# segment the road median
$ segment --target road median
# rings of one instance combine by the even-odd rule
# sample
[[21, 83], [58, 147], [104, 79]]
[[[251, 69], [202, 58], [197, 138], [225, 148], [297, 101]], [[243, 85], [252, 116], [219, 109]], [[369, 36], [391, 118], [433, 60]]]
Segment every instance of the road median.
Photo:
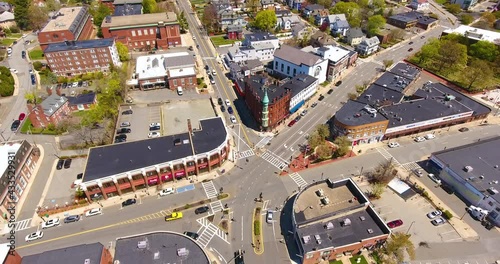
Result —
[[264, 253], [264, 248], [262, 230], [262, 221], [261, 212], [262, 210], [260, 206], [258, 206], [253, 210], [252, 221], [252, 246], [254, 249], [255, 254], [260, 255]]

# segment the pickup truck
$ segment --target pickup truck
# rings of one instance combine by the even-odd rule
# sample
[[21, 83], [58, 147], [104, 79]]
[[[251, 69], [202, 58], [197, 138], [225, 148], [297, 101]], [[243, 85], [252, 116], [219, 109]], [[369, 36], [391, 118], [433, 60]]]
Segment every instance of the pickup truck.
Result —
[[166, 216], [165, 217], [165, 221], [171, 221], [179, 219], [181, 219], [183, 216], [182, 212], [173, 212], [173, 213]]

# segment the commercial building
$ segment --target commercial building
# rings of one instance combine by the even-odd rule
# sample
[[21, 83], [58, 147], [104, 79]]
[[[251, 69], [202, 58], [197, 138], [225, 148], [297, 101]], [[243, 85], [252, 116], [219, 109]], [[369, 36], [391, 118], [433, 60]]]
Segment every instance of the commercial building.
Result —
[[197, 86], [195, 61], [192, 55], [187, 52], [178, 52], [176, 53], [170, 53], [141, 56], [137, 58], [136, 63], [135, 73], [132, 79], [128, 81], [128, 84], [136, 87], [142, 90], [158, 88], [168, 88], [174, 90], [180, 87], [184, 89], [192, 89]]
[[356, 184], [350, 178], [334, 182], [328, 179], [324, 181], [319, 181], [303, 188], [295, 197], [293, 201], [292, 223], [293, 233], [303, 264], [318, 263], [356, 254], [365, 249], [372, 249], [383, 245], [391, 233], [389, 228], [382, 219]]
[[472, 27], [464, 25], [460, 25], [460, 26], [454, 29], [447, 29], [442, 32], [442, 36], [450, 34], [458, 34], [467, 38], [470, 42], [472, 44], [482, 40], [490, 42], [500, 46], [500, 33], [498, 32], [487, 30]]
[[79, 7], [69, 7], [61, 8], [58, 12], [54, 14], [45, 26], [38, 34], [38, 40], [43, 51], [46, 49], [49, 44], [70, 41], [89, 40], [92, 36], [93, 30], [92, 19], [89, 12], [88, 7], [84, 6]]
[[450, 3], [453, 4], [459, 4], [463, 10], [469, 10], [473, 8], [478, 2], [478, 0], [451, 0]]
[[206, 264], [213, 263], [202, 247], [194, 240], [182, 234], [166, 231], [160, 231], [125, 237], [117, 238], [114, 260], [114, 264], [125, 263], [137, 263], [146, 264], [169, 263], [187, 263]]
[[430, 7], [430, 5], [428, 1], [426, 0], [412, 0], [410, 4], [410, 7], [415, 10], [417, 11], [428, 10]]
[[438, 19], [433, 18], [428, 16], [423, 13], [415, 11], [409, 11], [411, 12], [402, 13], [394, 15], [388, 18], [387, 23], [400, 28], [404, 29], [408, 29], [414, 27], [421, 28], [425, 30], [432, 28], [438, 25]]
[[241, 46], [237, 45], [233, 46], [228, 49], [228, 56], [230, 61], [238, 63], [250, 60], [270, 61], [274, 59], [274, 54], [275, 50], [279, 47], [279, 42], [278, 38], [274, 35], [266, 32], [257, 32], [250, 34], [245, 34], [245, 38], [242, 42]]
[[328, 60], [324, 59], [317, 55], [297, 49], [287, 45], [283, 45], [275, 51], [273, 65], [273, 71], [292, 78], [298, 74], [306, 74], [318, 79], [319, 83], [326, 81], [326, 76], [328, 65]]
[[28, 117], [30, 120], [33, 127], [40, 128], [45, 128], [51, 124], [55, 126], [69, 115], [71, 111], [69, 107], [68, 99], [66, 97], [55, 94], [52, 94], [49, 96], [39, 104], [28, 104], [28, 110], [29, 112]]
[[[0, 212], [2, 216], [2, 222], [6, 224], [13, 212], [17, 215], [21, 209], [21, 202], [26, 196], [25, 191], [32, 176], [35, 170], [36, 165], [40, 156], [40, 151], [37, 147], [32, 145], [27, 140], [19, 140], [15, 141], [4, 142], [0, 144], [0, 170], [1, 174], [0, 181], [0, 197], [1, 201]], [[14, 211], [8, 211], [14, 205]], [[10, 165], [8, 161], [12, 161]]]
[[97, 104], [97, 97], [95, 93], [91, 92], [92, 93], [81, 94], [74, 96], [69, 96], [67, 97], [68, 101], [68, 106], [71, 111], [78, 111], [89, 110], [93, 105]]
[[166, 49], [170, 47], [181, 46], [180, 28], [178, 23], [176, 14], [172, 12], [164, 12], [162, 13], [122, 16], [109, 16], [104, 19], [101, 26], [102, 33], [104, 38], [114, 38], [118, 41], [128, 46], [129, 49], [134, 50]]
[[315, 50], [315, 53], [320, 56], [324, 59], [328, 59], [327, 80], [331, 82], [337, 81], [343, 72], [350, 67], [356, 62], [357, 58], [357, 52], [345, 49], [340, 46], [331, 46], [327, 46], [321, 47]]
[[2, 243], [4, 244], [0, 244], [0, 263], [5, 264], [21, 264], [21, 256], [15, 250], [11, 251], [10, 252], [11, 247], [11, 243]]
[[492, 138], [482, 140], [469, 144], [433, 153], [430, 158], [430, 162], [433, 166], [437, 176], [442, 180], [442, 184], [446, 184], [454, 190], [454, 193], [466, 202], [467, 206], [472, 205], [490, 211], [486, 218], [491, 223], [500, 228], [500, 196], [499, 192], [500, 188], [500, 174], [498, 154], [498, 150], [500, 147], [500, 137], [497, 136]]
[[307, 100], [313, 96], [316, 92], [319, 84], [318, 79], [308, 75], [304, 74], [298, 74], [285, 83], [280, 87], [283, 89], [292, 91], [289, 108], [289, 112], [292, 113], [296, 112], [300, 107], [304, 105]]
[[107, 39], [102, 39], [78, 41], [69, 41], [58, 43], [48, 45], [44, 52], [49, 66], [51, 70], [55, 75], [62, 76], [73, 76], [97, 71], [102, 72], [110, 72], [110, 65], [120, 66], [121, 63], [117, 49], [113, 38], [109, 38]]
[[144, 140], [91, 148], [89, 152], [83, 178], [80, 186], [88, 199], [101, 197], [105, 199], [122, 194], [144, 189], [148, 189], [152, 186], [160, 185], [164, 182], [188, 177], [211, 171], [221, 166], [227, 160], [230, 150], [229, 137], [223, 119], [218, 117], [199, 120], [199, 127], [193, 127], [188, 119], [188, 132], [179, 134]]
[[113, 259], [108, 249], [98, 242], [91, 244], [84, 244], [63, 248], [47, 251], [37, 254], [30, 255], [22, 257], [22, 264], [65, 264], [69, 263], [96, 264], [111, 264]]

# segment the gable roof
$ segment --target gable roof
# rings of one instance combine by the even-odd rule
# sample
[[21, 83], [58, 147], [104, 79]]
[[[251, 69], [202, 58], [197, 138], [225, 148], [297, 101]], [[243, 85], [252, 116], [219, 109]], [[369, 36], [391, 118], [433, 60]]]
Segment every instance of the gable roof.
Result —
[[51, 116], [68, 101], [68, 99], [64, 97], [60, 96], [56, 94], [52, 94], [43, 101], [40, 105], [43, 110], [44, 114], [47, 116]]
[[318, 56], [311, 53], [305, 52], [303, 51], [287, 45], [282, 45], [280, 48], [275, 51], [274, 57], [277, 58], [287, 61], [296, 65], [301, 65], [303, 64], [308, 66], [312, 66], [316, 64], [320, 61], [322, 60], [322, 58]]
[[88, 104], [92, 104], [94, 103], [96, 98], [96, 94], [94, 93], [88, 93], [86, 94], [81, 94], [74, 97], [69, 96], [67, 97], [69, 105], [75, 105]]
[[336, 21], [347, 21], [345, 14], [332, 14], [328, 16], [328, 20], [330, 23], [334, 23]]
[[347, 31], [346, 36], [347, 37], [353, 38], [357, 38], [364, 37], [365, 36], [361, 29], [359, 28], [351, 28]]
[[334, 21], [333, 24], [336, 25], [337, 28], [349, 28], [350, 26], [347, 20], [336, 20], [338, 21]]
[[379, 39], [375, 36], [374, 37], [368, 38], [363, 39], [361, 43], [362, 44], [364, 44], [370, 47], [373, 46], [380, 44], [380, 43]]
[[318, 10], [326, 8], [324, 6], [317, 4], [311, 4], [313, 5], [309, 5], [305, 7], [305, 10], [310, 11]]
[[10, 12], [6, 11], [1, 14], [0, 15], [0, 22], [5, 22], [14, 20], [15, 18], [14, 14]]
[[306, 25], [302, 23], [299, 23], [295, 25], [292, 28], [292, 35], [297, 36], [302, 30], [306, 28]]

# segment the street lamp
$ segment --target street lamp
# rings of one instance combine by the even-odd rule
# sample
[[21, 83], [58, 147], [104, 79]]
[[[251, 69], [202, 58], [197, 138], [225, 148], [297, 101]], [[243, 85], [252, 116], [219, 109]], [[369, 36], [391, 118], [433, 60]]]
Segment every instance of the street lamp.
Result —
[[415, 222], [416, 221], [412, 221], [412, 222], [409, 227], [406, 233], [407, 234], [408, 234], [411, 228]]

